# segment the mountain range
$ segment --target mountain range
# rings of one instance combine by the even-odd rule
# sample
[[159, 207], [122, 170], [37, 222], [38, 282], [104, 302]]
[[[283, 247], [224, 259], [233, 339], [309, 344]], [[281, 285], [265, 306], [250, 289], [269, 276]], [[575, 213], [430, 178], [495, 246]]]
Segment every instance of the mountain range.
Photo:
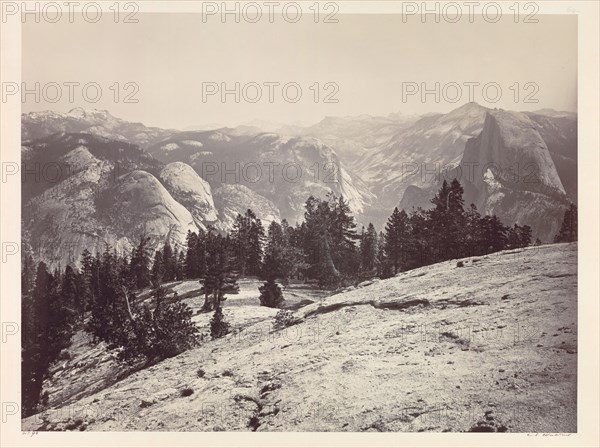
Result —
[[470, 102], [446, 114], [330, 117], [310, 126], [290, 125], [267, 131], [253, 125], [198, 131], [183, 131], [150, 127], [116, 118], [106, 111], [74, 109], [67, 113], [35, 112], [22, 115], [22, 238], [35, 257], [56, 267], [77, 260], [85, 248], [96, 251], [108, 245], [128, 252], [142, 235], [148, 235], [156, 248], [168, 238], [175, 247], [183, 247], [187, 232], [214, 226], [221, 231], [231, 230], [236, 214], [251, 208], [266, 226], [272, 221], [284, 218], [294, 224], [303, 220], [304, 204], [309, 195], [323, 196], [331, 191], [346, 198], [360, 225], [372, 221], [380, 230], [395, 205], [409, 211], [416, 207], [430, 208], [430, 199], [444, 179], [459, 178], [465, 189], [465, 204], [474, 203], [482, 213], [494, 213], [507, 223], [528, 224], [542, 241], [551, 241], [569, 201], [577, 202], [577, 115], [549, 110], [524, 113], [485, 108]]

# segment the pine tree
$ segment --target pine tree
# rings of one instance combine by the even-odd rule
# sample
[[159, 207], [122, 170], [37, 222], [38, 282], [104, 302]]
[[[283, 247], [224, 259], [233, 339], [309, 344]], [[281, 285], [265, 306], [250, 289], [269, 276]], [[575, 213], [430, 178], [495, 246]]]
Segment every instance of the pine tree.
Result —
[[274, 220], [270, 225], [268, 231], [267, 244], [265, 252], [264, 261], [261, 271], [261, 278], [266, 279], [271, 279], [282, 278], [283, 274], [284, 250], [286, 244], [282, 226]]
[[308, 267], [304, 261], [304, 255], [300, 248], [294, 247], [292, 243], [293, 236], [292, 229], [285, 219], [280, 224], [275, 221], [271, 222], [268, 231], [267, 242], [260, 278], [263, 279], [280, 279], [283, 285], [287, 285], [291, 277], [298, 274], [299, 271]]
[[364, 278], [370, 278], [377, 274], [377, 264], [378, 240], [377, 233], [372, 223], [369, 223], [366, 233], [363, 227], [360, 244], [361, 268], [361, 273]]
[[210, 322], [210, 326], [211, 334], [212, 339], [217, 339], [223, 337], [229, 333], [229, 324], [225, 321], [222, 310], [222, 306], [219, 304], [216, 308]]
[[319, 257], [319, 261], [316, 266], [318, 274], [317, 277], [318, 283], [321, 288], [333, 289], [339, 286], [341, 281], [341, 276], [334, 263], [332, 258], [329, 241], [326, 235], [321, 235], [318, 239]]
[[281, 221], [281, 225], [283, 236], [283, 245], [280, 263], [279, 264], [281, 277], [280, 275], [280, 279], [285, 288], [289, 283], [289, 280], [295, 276], [299, 276], [299, 274], [308, 268], [308, 264], [306, 262], [306, 256], [301, 247], [296, 244], [296, 236], [294, 230], [285, 219]]
[[47, 374], [49, 365], [48, 332], [49, 302], [52, 286], [52, 280], [45, 263], [40, 262], [37, 267], [34, 286], [31, 290], [31, 294], [23, 297], [22, 306], [22, 364], [21, 368], [22, 390], [22, 414], [24, 418], [37, 412], [42, 390], [43, 381]]
[[554, 243], [571, 242], [577, 241], [578, 226], [577, 219], [577, 207], [575, 204], [571, 203], [568, 209], [565, 211], [562, 224], [558, 234], [554, 237]]
[[30, 293], [35, 281], [35, 275], [36, 267], [33, 260], [31, 254], [27, 253], [22, 255], [22, 266], [21, 287], [21, 291], [23, 296], [28, 296]]
[[462, 239], [463, 245], [463, 256], [470, 257], [485, 253], [482, 230], [481, 217], [475, 205], [470, 203], [470, 207], [465, 212], [465, 222], [464, 235]]
[[486, 253], [501, 251], [507, 246], [507, 228], [502, 223], [496, 215], [489, 216], [489, 215], [481, 219], [483, 238], [486, 249], [487, 247]]
[[123, 278], [120, 274], [121, 268], [123, 261], [107, 247], [101, 257], [99, 269], [99, 289], [97, 297], [92, 310], [92, 316], [88, 325], [88, 330], [93, 334], [95, 338], [107, 342], [111, 342], [114, 337], [114, 332], [119, 328], [124, 318], [124, 312], [122, 296]]
[[528, 225], [520, 226], [515, 223], [512, 228], [507, 229], [507, 239], [506, 244], [508, 248], [517, 248], [526, 247], [531, 244], [532, 233], [531, 229]]
[[138, 308], [135, 302], [135, 296], [124, 288], [122, 297], [126, 305], [128, 319], [123, 324], [112, 346], [122, 347], [119, 356], [121, 360], [131, 363], [138, 361], [145, 361], [147, 365], [175, 356], [195, 346], [199, 341], [199, 331], [192, 319], [193, 311], [181, 301], [175, 292], [172, 297], [168, 297], [164, 288], [159, 285], [153, 292], [154, 306], [152, 310], [147, 303]]
[[151, 274], [151, 280], [153, 285], [158, 285], [165, 281], [165, 267], [163, 259], [162, 251], [158, 250], [155, 252], [154, 259]]
[[171, 281], [175, 280], [176, 276], [177, 264], [177, 257], [176, 252], [174, 252], [168, 240], [167, 240], [163, 246], [162, 255], [162, 263], [164, 275], [163, 277], [163, 281]]
[[380, 278], [388, 278], [392, 276], [392, 271], [385, 249], [385, 234], [382, 232], [380, 232], [378, 237], [377, 254], [376, 264], [377, 268], [377, 276]]
[[422, 208], [416, 208], [411, 214], [409, 218], [409, 225], [411, 230], [408, 244], [405, 253], [406, 269], [411, 269], [435, 262], [435, 241], [432, 235], [432, 224], [429, 213], [425, 212]]
[[144, 235], [142, 235], [136, 248], [132, 252], [130, 264], [130, 274], [133, 283], [137, 289], [141, 289], [150, 285], [151, 279], [150, 264], [151, 262], [149, 244], [150, 238]]
[[385, 250], [389, 261], [395, 275], [406, 267], [406, 263], [408, 245], [411, 234], [409, 218], [404, 210], [400, 211], [396, 206], [386, 225], [385, 244]]
[[[45, 264], [41, 261], [36, 269], [35, 284], [34, 288], [27, 287], [25, 291], [32, 291], [23, 297], [22, 304], [23, 319], [22, 354], [22, 412], [23, 416], [31, 415], [39, 410], [40, 399], [44, 380], [49, 376], [49, 366], [57, 360], [60, 353], [71, 344], [76, 314], [72, 308], [76, 289], [76, 274], [69, 265], [64, 276], [58, 270], [53, 274], [49, 273]], [[65, 293], [63, 297], [63, 287]]]
[[74, 327], [78, 315], [78, 311], [82, 309], [83, 305], [81, 302], [81, 294], [80, 277], [77, 271], [70, 265], [68, 265], [65, 270], [60, 291], [61, 306], [65, 309], [62, 312], [65, 321], [70, 327]]
[[262, 268], [262, 273], [261, 277], [267, 280], [264, 285], [259, 287], [260, 295], [259, 294], [260, 305], [269, 307], [279, 308], [283, 302], [283, 295], [281, 289], [276, 282], [276, 278], [283, 278], [285, 267], [285, 259], [286, 239], [281, 225], [274, 221], [269, 226], [267, 247]]
[[265, 232], [262, 223], [251, 210], [247, 210], [247, 217], [249, 223], [250, 223], [248, 235], [248, 246], [247, 267], [248, 271], [247, 274], [253, 276], [260, 276], [263, 254], [263, 246], [265, 238]]
[[519, 224], [514, 224], [512, 228], [508, 228], [507, 233], [507, 237], [506, 242], [507, 248], [516, 248], [520, 247], [520, 226], [517, 225]]
[[182, 250], [178, 252], [177, 259], [175, 276], [176, 280], [183, 280], [185, 277], [185, 252]]
[[329, 238], [328, 242], [333, 263], [337, 270], [349, 279], [357, 278], [356, 277], [360, 268], [360, 256], [355, 243], [359, 240], [359, 235], [357, 234], [355, 221], [350, 209], [349, 204], [342, 195], [338, 198], [333, 194], [328, 194], [329, 209], [328, 230]]
[[70, 265], [66, 268], [62, 279], [59, 271], [52, 275], [51, 288], [50, 293], [47, 298], [48, 302], [48, 351], [49, 363], [55, 362], [62, 350], [70, 346], [72, 337], [75, 331], [75, 324], [77, 316], [75, 306], [77, 299], [77, 274]]
[[356, 226], [348, 204], [343, 197], [338, 198], [333, 194], [328, 194], [327, 200], [320, 200], [312, 196], [307, 199], [305, 206], [305, 221], [298, 231], [301, 235], [301, 243], [302, 251], [306, 256], [306, 262], [309, 266], [306, 272], [307, 276], [318, 280], [319, 284], [338, 285], [342, 282], [350, 282], [355, 279], [360, 268], [360, 256], [355, 244], [359, 237], [356, 232]]
[[250, 251], [249, 230], [250, 226], [247, 215], [243, 216], [238, 213], [235, 220], [231, 234], [234, 250], [234, 257], [236, 265], [236, 268], [242, 277], [246, 276], [248, 257]]
[[532, 230], [530, 226], [526, 225], [525, 225], [520, 228], [520, 229], [519, 237], [520, 247], [526, 247], [531, 245], [532, 235]]
[[205, 302], [202, 309], [204, 311], [216, 310], [220, 305], [222, 301], [226, 300], [225, 293], [239, 293], [239, 288], [237, 285], [237, 277], [235, 269], [235, 262], [231, 253], [231, 240], [209, 231], [206, 238], [207, 256], [208, 262], [205, 274], [201, 282], [203, 291], [205, 295]]
[[464, 229], [466, 226], [466, 219], [464, 211], [463, 189], [460, 183], [457, 179], [453, 179], [450, 185], [444, 180], [440, 189], [431, 201], [435, 206], [429, 213], [430, 226], [431, 231], [430, 240], [433, 244], [429, 247], [434, 250], [431, 253], [434, 262], [460, 257], [464, 249]]
[[87, 248], [82, 252], [81, 271], [81, 278], [80, 297], [78, 311], [82, 324], [85, 317], [85, 312], [91, 308], [95, 300], [94, 293], [94, 283], [97, 279], [97, 275], [95, 261], [88, 249]]

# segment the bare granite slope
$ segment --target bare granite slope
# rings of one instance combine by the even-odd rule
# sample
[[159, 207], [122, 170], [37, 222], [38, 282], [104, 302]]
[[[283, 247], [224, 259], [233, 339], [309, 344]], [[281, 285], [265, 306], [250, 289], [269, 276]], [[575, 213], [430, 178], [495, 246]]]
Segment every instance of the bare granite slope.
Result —
[[[297, 325], [274, 332], [270, 313], [258, 313], [258, 299], [248, 298], [235, 312], [253, 317], [242, 330], [134, 374], [105, 389], [23, 421], [23, 430], [72, 430], [269, 431], [436, 431], [576, 432], [577, 350], [577, 244], [560, 244], [504, 252], [464, 260], [461, 268], [456, 260], [412, 270], [398, 276], [335, 295], [296, 310]], [[225, 316], [233, 320], [232, 306], [225, 308]]]

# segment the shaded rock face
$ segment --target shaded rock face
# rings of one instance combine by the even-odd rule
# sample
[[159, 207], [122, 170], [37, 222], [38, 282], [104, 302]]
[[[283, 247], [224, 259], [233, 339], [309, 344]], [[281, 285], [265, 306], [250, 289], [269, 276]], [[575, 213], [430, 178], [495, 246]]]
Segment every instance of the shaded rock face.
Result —
[[244, 214], [250, 208], [261, 221], [266, 231], [271, 221], [280, 221], [281, 219], [278, 208], [272, 202], [251, 190], [245, 186], [237, 184], [225, 184], [215, 190], [214, 196], [218, 207], [219, 221], [214, 225], [219, 231], [230, 231], [233, 227], [237, 214]]
[[493, 178], [504, 185], [510, 185], [521, 190], [565, 196], [565, 191], [546, 144], [530, 119], [523, 113], [499, 110], [488, 112], [482, 133], [475, 139], [467, 143], [461, 165], [474, 164], [473, 176], [470, 180], [479, 190], [489, 185], [487, 169], [493, 174]]
[[28, 169], [22, 171], [22, 220], [23, 242], [37, 261], [43, 260], [52, 268], [78, 262], [83, 251], [87, 249], [94, 253], [104, 251], [107, 245], [122, 253], [129, 253], [142, 234], [151, 237], [151, 248], [159, 248], [168, 237], [174, 247], [183, 247], [188, 230], [196, 231], [197, 227], [190, 212], [174, 199], [153, 173], [160, 172], [161, 164], [134, 145], [87, 134], [56, 134], [23, 147], [22, 166]]
[[522, 113], [499, 110], [488, 112], [482, 133], [467, 142], [461, 165], [462, 182], [465, 187], [465, 203], [475, 203], [481, 213], [498, 215], [505, 223], [517, 223], [531, 226], [534, 235], [548, 242], [559, 229], [564, 210], [568, 205], [568, 198], [548, 148], [535, 126], [528, 116]]
[[174, 247], [181, 248], [185, 247], [186, 236], [188, 231], [198, 231], [190, 212], [173, 198], [162, 184], [151, 174], [140, 170], [136, 170], [119, 178], [114, 186], [106, 191], [98, 201], [102, 213], [113, 228], [129, 236], [145, 234], [158, 243], [163, 243], [166, 235]]
[[[446, 114], [436, 114], [425, 116], [398, 132], [388, 143], [374, 150], [357, 161], [354, 166], [377, 198], [373, 208], [366, 210], [379, 227], [384, 225], [391, 209], [399, 205], [409, 213], [414, 207], [431, 208], [430, 200], [439, 188], [443, 180], [451, 181], [456, 176], [464, 185], [477, 179], [479, 189], [467, 188], [466, 203], [473, 202], [481, 206], [485, 200], [476, 197], [486, 182], [485, 170], [473, 171], [474, 165], [462, 164], [480, 162], [478, 149], [476, 156], [473, 151], [481, 145], [489, 148], [482, 157], [503, 169], [492, 169], [486, 176], [503, 177], [503, 183], [521, 184], [512, 188], [536, 193], [565, 195], [575, 203], [577, 195], [577, 114], [552, 111], [516, 113], [487, 109], [475, 103], [468, 103]], [[527, 208], [528, 201], [535, 200], [538, 204], [532, 204], [537, 210], [542, 200], [536, 195], [526, 195], [512, 199]], [[501, 127], [490, 122], [481, 140], [474, 141], [483, 131], [489, 113], [497, 121], [503, 121]], [[555, 225], [544, 225], [543, 233], [551, 232]]]
[[[229, 231], [236, 214], [253, 208], [266, 225], [274, 219], [285, 218], [292, 224], [302, 220], [307, 196], [323, 197], [330, 192], [346, 197], [359, 225], [371, 222], [382, 229], [395, 205], [410, 212], [413, 207], [431, 208], [431, 199], [443, 180], [458, 177], [465, 188], [465, 204], [475, 203], [482, 213], [496, 213], [507, 223], [530, 224], [535, 236], [549, 242], [558, 229], [568, 200], [577, 200], [577, 115], [545, 111], [521, 113], [490, 110], [471, 102], [446, 114], [432, 114], [421, 117], [329, 117], [313, 127], [286, 129], [294, 138], [253, 128], [225, 128], [209, 131], [180, 132], [147, 127], [115, 118], [106, 111], [75, 109], [66, 114], [51, 112], [34, 112], [22, 115], [22, 178], [23, 236], [40, 259], [63, 265], [77, 256], [85, 245], [102, 250], [107, 243], [125, 252], [143, 229], [144, 209], [126, 225], [112, 220], [98, 204], [113, 210], [104, 193], [126, 174], [139, 170], [150, 174], [169, 194], [163, 197], [156, 182], [138, 179], [170, 205], [164, 207], [171, 219], [150, 220], [154, 229], [206, 228], [212, 224], [221, 231]], [[356, 159], [357, 153], [337, 154], [338, 143], [344, 145], [345, 135], [353, 147], [363, 147], [365, 155]], [[192, 217], [192, 227], [182, 213], [170, 213], [177, 208], [171, 200], [184, 207]], [[182, 229], [171, 232], [178, 241]], [[445, 170], [462, 163], [461, 168]]]
[[539, 113], [525, 113], [530, 119], [547, 146], [566, 193], [573, 202], [577, 202], [577, 115], [568, 113], [560, 114], [555, 113], [543, 114], [541, 110]]
[[271, 201], [278, 208], [281, 215], [292, 223], [302, 218], [306, 199], [311, 195], [323, 197], [330, 192], [344, 196], [349, 202], [350, 208], [358, 215], [376, 200], [365, 184], [342, 163], [333, 149], [317, 139], [308, 137], [285, 137], [274, 133], [242, 134], [226, 129], [212, 131], [179, 133], [149, 149], [150, 153], [159, 160], [166, 162], [185, 161], [215, 189], [225, 184], [237, 184], [245, 186]]
[[440, 171], [459, 165], [467, 140], [478, 135], [483, 127], [487, 109], [475, 103], [468, 103], [446, 114], [436, 114], [424, 117], [401, 131], [377, 151], [367, 154], [354, 165], [356, 169], [378, 198], [383, 209], [388, 210], [396, 206], [410, 184], [426, 190], [437, 185]]
[[399, 205], [399, 209], [403, 209], [410, 212], [414, 208], [422, 208], [425, 210], [432, 208], [431, 200], [435, 192], [430, 189], [423, 189], [413, 185], [409, 185], [405, 190]]
[[186, 207], [191, 213], [195, 223], [200, 228], [206, 229], [208, 225], [214, 224], [217, 219], [217, 211], [214, 203], [210, 185], [195, 172], [192, 167], [182, 162], [174, 162], [165, 166], [160, 173], [160, 178], [165, 187], [178, 202]]

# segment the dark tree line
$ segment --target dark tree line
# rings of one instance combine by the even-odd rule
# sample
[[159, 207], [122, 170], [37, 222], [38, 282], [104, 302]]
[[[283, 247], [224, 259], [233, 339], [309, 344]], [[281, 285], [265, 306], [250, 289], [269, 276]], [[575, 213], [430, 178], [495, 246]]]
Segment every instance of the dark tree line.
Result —
[[[149, 237], [143, 236], [127, 258], [109, 247], [93, 256], [87, 249], [83, 252], [79, 268], [69, 265], [65, 270], [50, 272], [44, 262], [35, 266], [31, 257], [24, 257], [22, 273], [22, 301], [23, 329], [22, 354], [23, 416], [33, 414], [44, 400], [42, 386], [51, 366], [69, 346], [75, 330], [83, 329], [119, 352], [120, 360], [132, 363], [152, 363], [176, 355], [198, 343], [199, 332], [192, 320], [192, 310], [179, 299], [176, 293], [170, 295], [161, 285], [165, 282], [187, 279], [198, 280], [204, 297], [202, 312], [213, 312], [209, 330], [213, 339], [229, 334], [230, 326], [222, 313], [227, 294], [238, 293], [238, 276], [255, 276], [265, 282], [259, 288], [261, 305], [280, 309], [284, 303], [283, 292], [278, 282], [285, 287], [294, 279], [315, 281], [321, 288], [331, 289], [376, 277], [385, 278], [406, 270], [450, 259], [479, 255], [531, 244], [532, 232], [528, 225], [507, 227], [495, 216], [481, 216], [474, 205], [465, 208], [462, 187], [456, 179], [449, 184], [445, 181], [433, 199], [431, 210], [415, 209], [410, 214], [395, 207], [382, 233], [378, 234], [372, 223], [358, 231], [347, 201], [332, 194], [323, 199], [309, 197], [305, 204], [304, 222], [291, 227], [286, 220], [270, 223], [266, 236], [262, 223], [251, 210], [237, 216], [231, 234], [222, 234], [211, 228], [188, 233], [185, 249], [173, 249], [168, 241], [152, 255]], [[570, 205], [554, 242], [577, 241], [577, 207]], [[149, 287], [150, 297], [139, 298], [140, 292]]]
[[[76, 330], [82, 329], [90, 333], [96, 341], [104, 341], [110, 349], [118, 349], [120, 359], [125, 362], [150, 364], [175, 355], [193, 346], [198, 340], [198, 330], [191, 320], [192, 310], [179, 300], [175, 293], [170, 298], [160, 283], [167, 278], [175, 278], [177, 269], [169, 267], [170, 260], [174, 258], [168, 244], [160, 252], [168, 257], [157, 255], [152, 264], [148, 238], [141, 237], [138, 245], [132, 252], [129, 258], [119, 255], [109, 247], [94, 256], [88, 250], [84, 250], [81, 260], [81, 269], [68, 265], [64, 271], [56, 270], [50, 273], [45, 263], [40, 262], [36, 269], [30, 256], [24, 257], [22, 273], [22, 323], [23, 327], [22, 350], [22, 416], [28, 416], [40, 410], [39, 406], [45, 404], [46, 397], [42, 389], [43, 382], [49, 375], [50, 366], [63, 356], [68, 356], [67, 349]], [[134, 292], [152, 286], [151, 300], [139, 300]], [[159, 276], [154, 277], [155, 272], [160, 272]]]
[[555, 243], [572, 242], [577, 241], [578, 224], [577, 217], [577, 206], [571, 203], [568, 209], [565, 211], [562, 224], [560, 229], [554, 240]]
[[22, 282], [22, 415], [27, 416], [36, 412], [39, 402], [45, 403], [47, 396], [42, 397], [43, 380], [47, 378], [50, 365], [58, 360], [63, 349], [68, 346], [76, 327], [77, 314], [76, 310], [78, 293], [74, 270], [68, 267], [63, 274], [59, 271], [50, 273], [45, 263], [41, 262], [35, 269], [31, 257], [27, 256], [23, 261]]
[[529, 226], [515, 224], [511, 227], [505, 226], [496, 215], [481, 216], [473, 204], [465, 209], [463, 197], [463, 188], [455, 178], [449, 185], [445, 180], [440, 189], [431, 201], [434, 207], [426, 211], [420, 208], [409, 214], [396, 208], [388, 220], [385, 231], [379, 242], [381, 246], [377, 253], [378, 276], [385, 277], [410, 269], [451, 259], [480, 255], [511, 248], [524, 247], [531, 244], [532, 232]]

